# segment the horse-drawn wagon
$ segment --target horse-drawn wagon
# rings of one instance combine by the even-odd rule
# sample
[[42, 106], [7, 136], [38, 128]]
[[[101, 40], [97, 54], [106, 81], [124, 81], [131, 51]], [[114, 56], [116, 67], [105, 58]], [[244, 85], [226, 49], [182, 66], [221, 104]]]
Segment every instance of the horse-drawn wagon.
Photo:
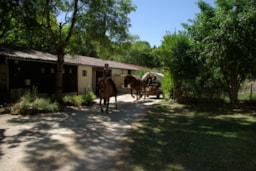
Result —
[[155, 95], [158, 98], [160, 98], [160, 96], [162, 93], [161, 87], [161, 83], [163, 79], [164, 75], [162, 73], [152, 72], [148, 72], [146, 73], [142, 76], [142, 80], [146, 83], [145, 90], [144, 94], [147, 96], [151, 95]]

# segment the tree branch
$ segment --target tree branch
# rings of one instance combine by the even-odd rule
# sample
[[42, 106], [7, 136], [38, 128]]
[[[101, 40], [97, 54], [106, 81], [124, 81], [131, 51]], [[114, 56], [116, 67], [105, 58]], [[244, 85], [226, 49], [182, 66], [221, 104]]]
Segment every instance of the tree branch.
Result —
[[67, 46], [67, 44], [69, 41], [72, 35], [73, 29], [75, 25], [77, 15], [78, 9], [78, 0], [74, 0], [74, 6], [72, 18], [71, 22], [71, 26], [70, 26], [68, 34], [64, 42], [63, 43], [63, 48]]

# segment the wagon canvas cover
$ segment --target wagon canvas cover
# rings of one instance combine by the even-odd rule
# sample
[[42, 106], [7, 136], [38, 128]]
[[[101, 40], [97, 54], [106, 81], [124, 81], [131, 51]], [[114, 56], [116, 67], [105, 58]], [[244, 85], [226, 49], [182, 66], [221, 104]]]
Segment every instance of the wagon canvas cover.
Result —
[[152, 72], [148, 72], [146, 73], [142, 76], [142, 80], [144, 80], [150, 75], [152, 75], [156, 77], [156, 81], [158, 82], [162, 82], [164, 75], [162, 73]]

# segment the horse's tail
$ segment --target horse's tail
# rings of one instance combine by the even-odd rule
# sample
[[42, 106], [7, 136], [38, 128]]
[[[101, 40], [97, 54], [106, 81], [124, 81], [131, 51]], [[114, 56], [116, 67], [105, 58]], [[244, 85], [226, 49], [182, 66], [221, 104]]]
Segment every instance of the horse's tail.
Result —
[[141, 97], [144, 95], [144, 100], [146, 96], [146, 84], [145, 80], [142, 80], [142, 78], [140, 83], [141, 87], [141, 94], [142, 92]]

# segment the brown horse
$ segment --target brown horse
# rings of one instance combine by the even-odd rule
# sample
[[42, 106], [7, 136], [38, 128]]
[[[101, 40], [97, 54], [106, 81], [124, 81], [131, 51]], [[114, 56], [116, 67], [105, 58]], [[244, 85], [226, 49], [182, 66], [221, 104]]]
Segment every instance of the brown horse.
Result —
[[102, 105], [102, 100], [103, 98], [106, 102], [106, 113], [108, 113], [109, 109], [109, 103], [110, 97], [115, 97], [115, 107], [117, 110], [117, 98], [113, 85], [110, 81], [109, 79], [105, 78], [98, 78], [97, 84], [99, 93], [100, 100], [100, 104], [101, 112], [104, 112]]
[[137, 77], [130, 75], [128, 75], [124, 77], [124, 86], [127, 87], [129, 83], [130, 85], [130, 92], [132, 97], [135, 98], [133, 94], [133, 90], [137, 91], [136, 92], [137, 98], [135, 99], [139, 100], [142, 96], [144, 90], [145, 92], [145, 86], [146, 86], [145, 82], [140, 79], [141, 78], [135, 78]]

